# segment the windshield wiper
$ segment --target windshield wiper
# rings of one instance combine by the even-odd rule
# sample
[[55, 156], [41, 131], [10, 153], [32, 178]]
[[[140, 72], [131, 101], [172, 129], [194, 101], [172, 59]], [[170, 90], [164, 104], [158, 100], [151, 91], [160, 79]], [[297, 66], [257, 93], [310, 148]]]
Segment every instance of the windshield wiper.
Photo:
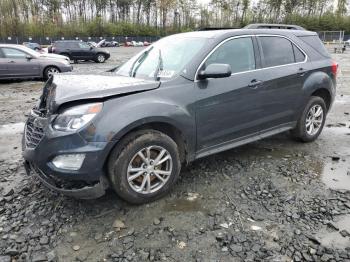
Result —
[[[134, 77], [135, 77], [136, 73], [138, 69], [141, 65], [142, 63], [147, 57], [149, 53], [153, 48], [152, 46], [151, 48], [143, 53], [139, 58], [134, 61], [129, 71], [129, 76]], [[134, 68], [137, 62], [139, 62], [138, 66], [137, 66], [134, 71]]]
[[162, 55], [161, 53], [161, 49], [159, 49], [159, 55], [157, 68], [154, 75], [155, 80], [158, 81], [160, 80], [160, 77], [158, 76], [159, 72], [163, 71], [164, 68]]

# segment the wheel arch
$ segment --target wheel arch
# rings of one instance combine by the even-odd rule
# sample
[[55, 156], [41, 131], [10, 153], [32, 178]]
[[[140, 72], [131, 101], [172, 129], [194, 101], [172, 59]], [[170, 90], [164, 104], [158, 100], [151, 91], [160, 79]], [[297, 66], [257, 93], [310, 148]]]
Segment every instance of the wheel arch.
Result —
[[321, 71], [318, 71], [313, 73], [309, 76], [308, 77], [304, 83], [303, 89], [304, 91], [304, 98], [303, 105], [307, 105], [306, 104], [311, 96], [317, 96], [322, 98], [325, 102], [328, 110], [330, 109], [335, 95], [335, 88], [334, 83], [330, 76], [325, 72]]
[[331, 95], [328, 89], [324, 88], [318, 88], [320, 89], [316, 89], [311, 95], [312, 96], [316, 96], [322, 98], [325, 102], [327, 108], [327, 112], [330, 108], [332, 99], [331, 96]]
[[124, 128], [116, 135], [114, 141], [116, 141], [114, 147], [118, 145], [118, 142], [126, 137], [130, 134], [137, 131], [144, 130], [155, 130], [163, 133], [167, 135], [174, 140], [177, 145], [179, 149], [180, 158], [182, 163], [188, 163], [191, 159], [189, 150], [189, 146], [190, 140], [181, 130], [181, 128], [172, 121], [163, 118], [161, 119], [144, 119], [133, 123]]
[[53, 67], [56, 68], [60, 73], [61, 71], [61, 70], [57, 65], [49, 64], [47, 65], [45, 65], [42, 71], [42, 77], [45, 77], [45, 72], [49, 67]]

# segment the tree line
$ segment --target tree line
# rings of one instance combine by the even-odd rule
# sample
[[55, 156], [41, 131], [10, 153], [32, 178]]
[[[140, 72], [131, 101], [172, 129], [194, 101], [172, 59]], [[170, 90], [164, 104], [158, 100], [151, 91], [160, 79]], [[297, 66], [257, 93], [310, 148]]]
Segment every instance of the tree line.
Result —
[[0, 0], [0, 37], [15, 36], [50, 37], [65, 36], [69, 37], [76, 36], [107, 36], [126, 35], [153, 36], [170, 34], [176, 32], [187, 31], [205, 27], [241, 27], [250, 23], [288, 23], [297, 24], [314, 31], [333, 30], [344, 30], [350, 34], [350, 17], [347, 12], [347, 0], [341, 0], [336, 1], [328, 0], [212, 0], [205, 4], [198, 0]]

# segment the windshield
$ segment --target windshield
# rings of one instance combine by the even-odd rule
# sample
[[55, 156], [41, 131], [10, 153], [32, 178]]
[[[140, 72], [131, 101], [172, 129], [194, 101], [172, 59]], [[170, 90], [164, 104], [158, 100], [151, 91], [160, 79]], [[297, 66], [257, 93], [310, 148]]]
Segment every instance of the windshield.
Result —
[[20, 48], [27, 53], [36, 58], [40, 55], [39, 53], [25, 46], [21, 46]]
[[171, 78], [181, 72], [184, 68], [199, 51], [203, 47], [206, 42], [206, 38], [195, 38], [174, 36], [170, 36], [160, 40], [138, 54], [132, 58], [116, 70], [116, 74], [124, 76], [131, 76], [137, 78], [154, 79]]

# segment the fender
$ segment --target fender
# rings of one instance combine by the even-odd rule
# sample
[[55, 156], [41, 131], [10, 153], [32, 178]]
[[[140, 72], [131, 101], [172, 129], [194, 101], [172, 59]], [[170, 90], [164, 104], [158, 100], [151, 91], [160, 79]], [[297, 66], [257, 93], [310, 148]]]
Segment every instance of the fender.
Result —
[[299, 116], [304, 109], [311, 95], [318, 90], [324, 89], [328, 92], [331, 98], [330, 105], [331, 105], [334, 99], [335, 95], [335, 85], [332, 79], [326, 72], [322, 71], [315, 71], [317, 72], [312, 72], [306, 79], [302, 88], [302, 96], [299, 103], [300, 105], [298, 115]]
[[103, 114], [103, 118], [98, 118], [91, 123], [89, 127], [85, 128], [81, 133], [82, 137], [89, 142], [111, 142], [116, 144], [122, 137], [134, 129], [146, 124], [159, 123], [163, 123], [171, 125], [180, 131], [186, 143], [188, 151], [188, 156], [192, 155], [195, 147], [196, 135], [195, 130], [195, 118], [194, 113], [192, 113], [185, 108], [174, 104], [170, 101], [162, 101], [157, 97], [155, 101], [150, 101], [151, 97], [141, 93], [136, 95], [117, 98], [120, 102], [113, 99], [105, 102], [103, 110], [105, 111]]

